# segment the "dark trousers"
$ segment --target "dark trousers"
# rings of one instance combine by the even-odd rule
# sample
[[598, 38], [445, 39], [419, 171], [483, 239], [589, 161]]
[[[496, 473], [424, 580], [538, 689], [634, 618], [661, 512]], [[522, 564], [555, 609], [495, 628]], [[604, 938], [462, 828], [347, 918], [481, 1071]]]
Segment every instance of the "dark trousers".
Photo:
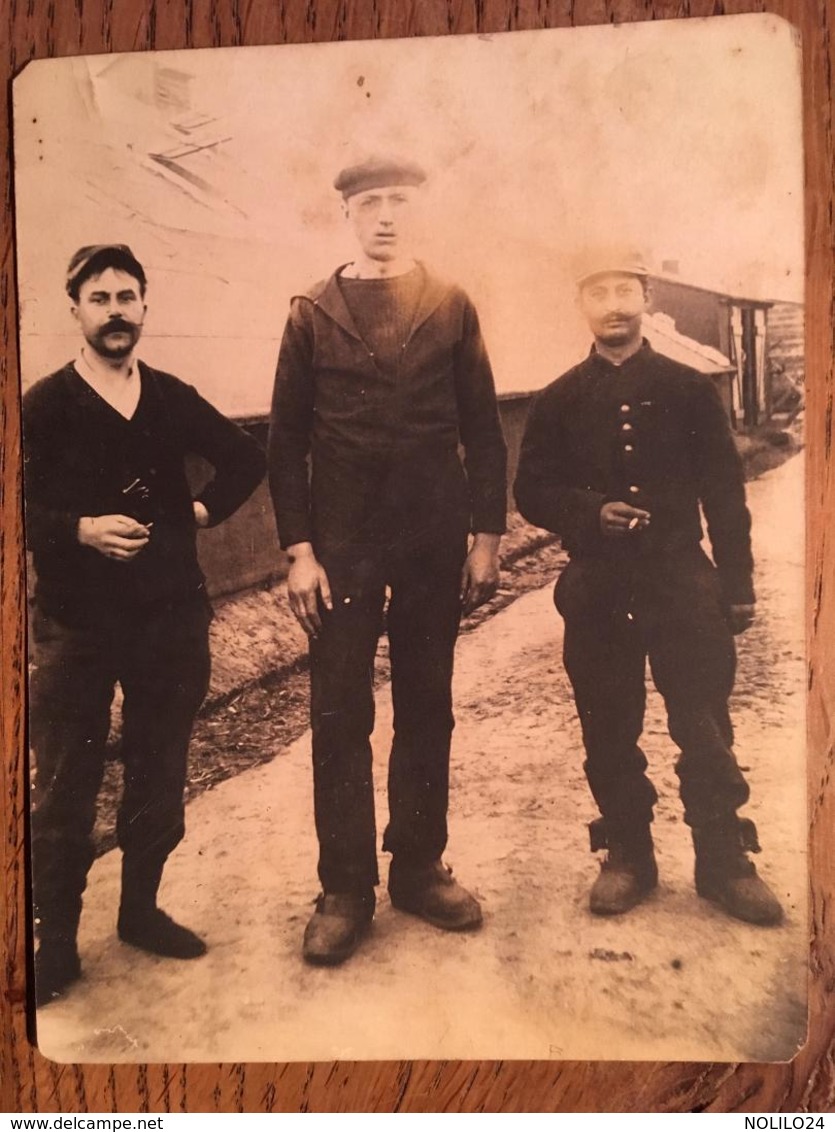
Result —
[[378, 883], [371, 740], [374, 723], [373, 671], [376, 646], [382, 629], [386, 589], [391, 590], [386, 620], [390, 651], [394, 731], [388, 774], [389, 818], [382, 849], [418, 865], [438, 859], [446, 846], [450, 745], [454, 722], [451, 690], [454, 648], [459, 626], [461, 572], [466, 545], [460, 539], [400, 555], [375, 548], [319, 554], [333, 592], [334, 611], [323, 613], [323, 631], [310, 647], [315, 821], [320, 848], [319, 877], [326, 892], [364, 891]]
[[184, 835], [184, 791], [188, 748], [194, 717], [207, 692], [210, 667], [208, 628], [211, 612], [202, 600], [104, 628], [72, 628], [35, 612], [32, 630], [33, 667], [30, 682], [30, 739], [35, 761], [32, 822], [33, 889], [40, 938], [75, 936], [87, 874], [94, 857], [92, 834], [96, 816], [96, 800], [102, 782], [114, 686], [118, 680], [123, 690], [121, 757], [124, 768], [124, 789], [117, 817], [117, 836], [129, 875], [159, 875], [162, 863]]
[[573, 687], [586, 753], [584, 768], [593, 796], [610, 830], [628, 829], [650, 822], [657, 793], [646, 773], [647, 761], [638, 743], [643, 727], [645, 703], [645, 670], [647, 657], [655, 684], [665, 701], [670, 735], [681, 751], [676, 767], [687, 824], [696, 827], [729, 817], [748, 800], [749, 789], [733, 755], [733, 732], [727, 704], [735, 676], [735, 643], [726, 622], [717, 571], [700, 549], [649, 562], [637, 559], [623, 561], [577, 560], [570, 563], [556, 586], [555, 601], [565, 620], [564, 662]]

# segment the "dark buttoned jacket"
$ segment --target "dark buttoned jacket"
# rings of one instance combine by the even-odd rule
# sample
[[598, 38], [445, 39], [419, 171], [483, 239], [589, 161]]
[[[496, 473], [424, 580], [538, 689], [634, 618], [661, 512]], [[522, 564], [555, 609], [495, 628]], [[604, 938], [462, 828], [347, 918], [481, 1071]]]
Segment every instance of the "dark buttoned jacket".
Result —
[[464, 291], [434, 278], [421, 268], [425, 278], [413, 321], [394, 372], [380, 367], [356, 326], [335, 275], [292, 300], [280, 350], [272, 406], [268, 460], [270, 481], [281, 545], [312, 541], [317, 550], [380, 542], [406, 546], [425, 540], [465, 535], [468, 530], [501, 533], [506, 525], [506, 452], [498, 412], [493, 377], [475, 309]]
[[[753, 601], [750, 516], [746, 506], [742, 465], [722, 402], [711, 379], [658, 353], [645, 340], [640, 350], [617, 367], [593, 351], [587, 359], [542, 390], [531, 407], [514, 488], [520, 511], [530, 522], [559, 534], [571, 557], [649, 563], [680, 551], [697, 550], [703, 535], [699, 505], [703, 511], [726, 602], [744, 604]], [[599, 519], [601, 507], [608, 501], [623, 501], [651, 512], [650, 527], [619, 539], [602, 535]]]

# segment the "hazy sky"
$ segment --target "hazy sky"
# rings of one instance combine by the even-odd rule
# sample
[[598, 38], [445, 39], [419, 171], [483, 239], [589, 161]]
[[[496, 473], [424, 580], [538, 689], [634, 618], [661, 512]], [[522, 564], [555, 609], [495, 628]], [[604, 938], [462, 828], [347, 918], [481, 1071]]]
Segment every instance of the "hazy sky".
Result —
[[[393, 149], [419, 157], [433, 174], [426, 201], [426, 258], [469, 289], [479, 307], [501, 389], [535, 389], [571, 363], [587, 337], [575, 318], [569, 265], [583, 242], [624, 237], [641, 244], [654, 262], [678, 260], [682, 279], [754, 297], [802, 300], [802, 166], [799, 50], [791, 26], [773, 16], [751, 15], [497, 35], [184, 52], [37, 62], [15, 84], [15, 140], [24, 374], [28, 380], [65, 359], [74, 332], [60, 288], [64, 265], [77, 245], [116, 238], [134, 245], [152, 280], [146, 354], [176, 370], [193, 366], [192, 379], [231, 412], [265, 408], [288, 298], [353, 254], [331, 182], [339, 168], [365, 151]], [[208, 134], [220, 143], [192, 161], [213, 192], [192, 191], [147, 158], [183, 143], [169, 113], [144, 95], [160, 66], [187, 74], [193, 112], [212, 119]]]

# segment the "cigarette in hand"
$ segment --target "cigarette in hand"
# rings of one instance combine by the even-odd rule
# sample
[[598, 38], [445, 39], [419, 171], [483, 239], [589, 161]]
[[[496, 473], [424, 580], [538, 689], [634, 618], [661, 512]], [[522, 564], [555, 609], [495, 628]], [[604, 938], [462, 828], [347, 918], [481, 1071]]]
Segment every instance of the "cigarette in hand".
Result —
[[630, 520], [627, 530], [631, 531], [638, 527], [639, 521], [638, 517], [635, 517]]

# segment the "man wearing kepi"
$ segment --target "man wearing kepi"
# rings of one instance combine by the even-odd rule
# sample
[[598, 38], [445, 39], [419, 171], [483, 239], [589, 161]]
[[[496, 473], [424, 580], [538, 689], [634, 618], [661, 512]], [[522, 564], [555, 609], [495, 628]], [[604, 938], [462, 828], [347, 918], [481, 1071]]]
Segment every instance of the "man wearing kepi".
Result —
[[[750, 791], [732, 751], [733, 733], [728, 707], [735, 671], [734, 635], [750, 627], [755, 613], [750, 532], [741, 462], [718, 394], [709, 379], [653, 351], [640, 330], [648, 296], [647, 269], [640, 255], [626, 248], [589, 254], [578, 275], [578, 301], [595, 339], [589, 357], [538, 394], [524, 436], [515, 492], [520, 511], [530, 522], [560, 534], [571, 559], [556, 587], [555, 602], [565, 621], [564, 660], [573, 687], [586, 751], [585, 771], [601, 816], [590, 825], [592, 850], [609, 849], [589, 898], [592, 913], [621, 913], [642, 900], [658, 883], [651, 828], [657, 796], [638, 743], [644, 722], [646, 658], [666, 706], [670, 733], [681, 752], [676, 766], [686, 822], [691, 826], [696, 858], [696, 890], [734, 916], [760, 925], [779, 922], [783, 910], [746, 854], [759, 848], [753, 822], [737, 816]], [[701, 549], [700, 504], [707, 523], [714, 563]]]
[[293, 298], [277, 365], [268, 464], [279, 534], [291, 562], [288, 584], [291, 607], [310, 638], [314, 797], [322, 892], [305, 934], [303, 954], [310, 963], [335, 964], [350, 956], [372, 921], [378, 873], [370, 736], [374, 726], [373, 659], [382, 626], [386, 589], [391, 590], [386, 619], [390, 648], [394, 725], [388, 777], [389, 813], [382, 848], [393, 855], [387, 883], [392, 904], [447, 930], [475, 929], [481, 922], [480, 906], [441, 862], [447, 838], [453, 652], [461, 614], [491, 597], [498, 582], [498, 548], [505, 521], [505, 453], [492, 376], [474, 307], [461, 289], [441, 282], [412, 258], [412, 230], [425, 173], [411, 161], [383, 157], [343, 169], [334, 182], [358, 245], [356, 258], [306, 294]]
[[[208, 634], [211, 612], [196, 554], [196, 529], [221, 523], [247, 499], [264, 474], [264, 458], [254, 441], [183, 382], [138, 360], [134, 352], [145, 321], [146, 272], [126, 245], [101, 245], [81, 248], [71, 260], [65, 285], [84, 341], [75, 360], [34, 385], [23, 398], [26, 531], [36, 575], [31, 641], [30, 732], [36, 767], [32, 821], [33, 884], [37, 934], [36, 989], [39, 1005], [50, 1002], [80, 976], [77, 933], [87, 874], [94, 856], [92, 834], [105, 760], [114, 685], [118, 680], [123, 692], [121, 744], [124, 784], [117, 819], [117, 838], [123, 854], [118, 933], [122, 940], [152, 953], [186, 959], [204, 954], [205, 942], [157, 908], [156, 897], [166, 859], [183, 836], [186, 759], [193, 720], [207, 690], [210, 664]], [[216, 472], [193, 498], [185, 473], [186, 453], [200, 454]]]

